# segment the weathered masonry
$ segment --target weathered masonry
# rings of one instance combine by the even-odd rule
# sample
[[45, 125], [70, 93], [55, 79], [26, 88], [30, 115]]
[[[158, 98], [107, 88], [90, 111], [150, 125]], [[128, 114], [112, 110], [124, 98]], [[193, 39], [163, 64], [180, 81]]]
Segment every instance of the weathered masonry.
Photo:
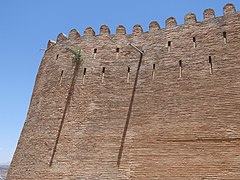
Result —
[[177, 25], [176, 20], [172, 17], [166, 20], [166, 27], [162, 29], [156, 21], [150, 23], [148, 32], [143, 32], [141, 25], [134, 25], [132, 34], [127, 34], [124, 26], [118, 26], [115, 34], [111, 34], [109, 28], [104, 24], [97, 36], [92, 28], [87, 28], [82, 37], [74, 28], [67, 37], [61, 33], [57, 38], [56, 42], [50, 40], [40, 66], [35, 85], [28, 114], [8, 175], [8, 180], [72, 179], [91, 180], [97, 179], [122, 180], [135, 179], [154, 180], [152, 179], [175, 180], [197, 179], [195, 180], [211, 179], [240, 180], [240, 15], [232, 4], [228, 4], [223, 8], [224, 15], [216, 18], [213, 9], [204, 10], [204, 22], [196, 21], [196, 16], [192, 13], [186, 14], [184, 25]]

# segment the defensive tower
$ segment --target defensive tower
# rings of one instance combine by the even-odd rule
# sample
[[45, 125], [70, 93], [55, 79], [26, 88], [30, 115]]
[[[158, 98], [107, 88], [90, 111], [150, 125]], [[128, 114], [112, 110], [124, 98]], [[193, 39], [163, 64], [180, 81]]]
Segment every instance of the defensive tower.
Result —
[[204, 179], [240, 179], [240, 45], [240, 14], [232, 4], [228, 4], [223, 8], [224, 16], [216, 17], [213, 9], [204, 10], [204, 21], [199, 22], [194, 14], [190, 13], [185, 16], [183, 25], [177, 25], [176, 19], [172, 17], [166, 20], [166, 27], [162, 29], [156, 21], [150, 23], [148, 32], [143, 32], [141, 25], [135, 25], [131, 34], [126, 34], [125, 26], [118, 26], [115, 34], [111, 34], [109, 28], [105, 25], [101, 26], [99, 35], [95, 35], [94, 31], [91, 27], [87, 28], [82, 37], [75, 29], [71, 30], [67, 38], [63, 33], [59, 34], [56, 42], [50, 41], [41, 63], [35, 84], [27, 118], [8, 174], [8, 180], [47, 179], [117, 179], [121, 180], [134, 179], [144, 179], [148, 180], [159, 179], [169, 180]]

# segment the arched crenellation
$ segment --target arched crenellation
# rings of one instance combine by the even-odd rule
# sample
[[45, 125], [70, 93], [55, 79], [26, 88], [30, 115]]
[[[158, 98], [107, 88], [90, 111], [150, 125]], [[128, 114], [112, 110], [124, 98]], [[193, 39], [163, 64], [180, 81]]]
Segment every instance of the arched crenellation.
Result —
[[84, 35], [87, 36], [95, 36], [95, 31], [91, 28], [93, 27], [87, 27], [84, 32]]
[[193, 13], [187, 13], [189, 14], [185, 15], [184, 20], [184, 24], [193, 24], [197, 22], [196, 15]]
[[55, 45], [57, 43], [55, 41], [51, 40], [49, 40], [47, 45], [47, 49], [48, 49]]
[[116, 30], [116, 34], [121, 35], [127, 34], [126, 33], [126, 29], [123, 25], [119, 25]]
[[[230, 3], [229, 3], [224, 6], [223, 10], [224, 16], [232, 15], [236, 13], [236, 9], [234, 5]], [[184, 24], [194, 24], [198, 22], [195, 14], [193, 13], [189, 13], [184, 16]], [[205, 9], [203, 13], [204, 21], [210, 20], [215, 18], [215, 12], [213, 9], [209, 8]], [[149, 33], [152, 33], [160, 31], [161, 27], [157, 21], [152, 21], [149, 25]], [[166, 28], [170, 28], [178, 26], [176, 19], [173, 17], [169, 17], [165, 22], [165, 26]], [[143, 29], [141, 25], [139, 24], [135, 24], [132, 30], [132, 34], [138, 35], [139, 34], [143, 33]], [[100, 28], [100, 35], [109, 35], [111, 34], [110, 29], [107, 25], [102, 25]], [[68, 39], [75, 39], [80, 37], [80, 33], [75, 29], [74, 29], [70, 31]], [[119, 25], [116, 29], [116, 35], [125, 35], [126, 33], [126, 29], [123, 25]], [[95, 32], [92, 27], [87, 27], [84, 32], [84, 36], [96, 36]], [[60, 41], [67, 39], [65, 35], [61, 34], [57, 39], [57, 42]]]
[[67, 39], [67, 37], [64, 33], [60, 33], [57, 37], [57, 43], [61, 41], [63, 41]]
[[165, 22], [166, 28], [174, 27], [177, 26], [177, 23], [175, 18], [173, 17], [169, 17]]
[[69, 33], [68, 39], [73, 40], [79, 38], [80, 38], [80, 34], [76, 29], [72, 29]]
[[215, 13], [213, 9], [209, 8], [207, 9], [205, 9], [203, 13], [204, 19], [204, 21], [215, 18]]
[[139, 34], [143, 33], [143, 30], [141, 25], [137, 24], [135, 25], [134, 26], [132, 32], [134, 34]]
[[150, 33], [154, 32], [158, 32], [160, 30], [160, 26], [157, 21], [152, 21], [149, 25], [149, 31]]
[[225, 5], [223, 9], [224, 16], [230, 15], [235, 13], [236, 11], [236, 9], [234, 5], [230, 3], [229, 3]]
[[[165, 22], [166, 27], [165, 28], [162, 29], [157, 21], [153, 21], [149, 23], [149, 31], [143, 34], [146, 35], [149, 33], [164, 32], [166, 28], [175, 29], [176, 27], [180, 27], [183, 25], [178, 25], [176, 19], [173, 17], [169, 17]], [[100, 28], [100, 36], [105, 35], [103, 36], [107, 36], [112, 35], [110, 36], [120, 35], [123, 37], [122, 35], [126, 35], [125, 38], [132, 37], [127, 34], [126, 33], [126, 29], [123, 25], [119, 25], [116, 29], [116, 34], [111, 35], [110, 28], [106, 25], [102, 25]], [[79, 32], [75, 29], [72, 29], [69, 33], [68, 37], [62, 33], [60, 33], [57, 37], [56, 43], [61, 42], [63, 42], [67, 39], [71, 40], [75, 40], [77, 39], [81, 40], [81, 36]], [[204, 18], [204, 22], [209, 20], [214, 19], [217, 21], [212, 21], [208, 23], [217, 23], [221, 17], [215, 19], [215, 13], [213, 9], [209, 8], [204, 10], [203, 14]], [[192, 25], [197, 23], [198, 25], [202, 23], [203, 22], [198, 22], [195, 14], [190, 12], [184, 16], [184, 24], [187, 25]], [[234, 5], [230, 3], [229, 3], [224, 6], [223, 11], [224, 9], [224, 16], [232, 15], [237, 14]], [[144, 32], [142, 27], [140, 24], [136, 24], [132, 29], [132, 34], [136, 37]], [[87, 27], [84, 32], [84, 36], [87, 37], [96, 36], [94, 29], [91, 27]], [[232, 16], [228, 17], [231, 18]]]
[[100, 28], [100, 35], [109, 35], [110, 34], [110, 30], [108, 26], [106, 25], [102, 25]]

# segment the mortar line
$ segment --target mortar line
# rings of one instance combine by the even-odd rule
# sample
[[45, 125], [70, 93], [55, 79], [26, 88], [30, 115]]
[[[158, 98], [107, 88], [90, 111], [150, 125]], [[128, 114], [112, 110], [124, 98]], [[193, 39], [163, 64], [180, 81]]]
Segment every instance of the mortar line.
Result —
[[238, 137], [234, 138], [197, 138], [193, 139], [195, 138], [191, 139], [159, 139], [156, 141], [165, 142], [174, 142], [178, 143], [179, 141], [179, 143], [183, 142], [181, 143], [194, 142], [214, 142], [218, 143], [221, 142], [225, 142], [240, 141], [240, 138]]

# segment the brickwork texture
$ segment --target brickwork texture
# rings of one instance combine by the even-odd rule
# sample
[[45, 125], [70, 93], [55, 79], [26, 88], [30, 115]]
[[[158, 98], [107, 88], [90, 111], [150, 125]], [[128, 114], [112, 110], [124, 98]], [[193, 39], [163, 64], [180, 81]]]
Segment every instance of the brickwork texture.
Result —
[[[183, 25], [177, 25], [176, 19], [172, 17], [166, 20], [166, 27], [162, 29], [156, 21], [150, 23], [148, 32], [143, 32], [141, 25], [135, 25], [131, 34], [126, 34], [125, 27], [121, 25], [117, 27], [116, 34], [111, 34], [109, 28], [105, 25], [101, 26], [99, 35], [95, 35], [94, 31], [91, 27], [87, 28], [82, 36], [75, 29], [71, 30], [67, 38], [63, 33], [59, 34], [56, 41], [49, 41], [47, 49], [42, 60], [36, 80], [28, 113], [8, 175], [7, 180], [40, 180], [44, 179], [83, 180], [184, 180], [240, 180], [240, 14], [232, 4], [228, 4], [223, 8], [224, 16], [216, 17], [213, 9], [204, 10], [204, 21], [198, 22], [194, 13], [186, 14]], [[81, 57], [78, 61], [72, 61], [73, 55], [80, 51]]]

